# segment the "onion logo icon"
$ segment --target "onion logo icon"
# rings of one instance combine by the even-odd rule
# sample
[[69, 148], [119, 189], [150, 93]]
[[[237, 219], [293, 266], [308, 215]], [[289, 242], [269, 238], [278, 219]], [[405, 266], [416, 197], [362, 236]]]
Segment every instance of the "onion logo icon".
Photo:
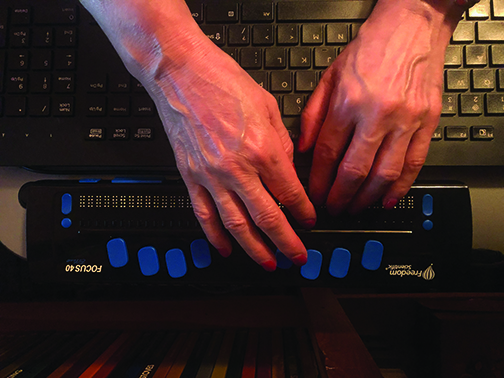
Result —
[[422, 276], [425, 280], [429, 281], [435, 278], [435, 273], [432, 267], [432, 263], [428, 268], [423, 271]]

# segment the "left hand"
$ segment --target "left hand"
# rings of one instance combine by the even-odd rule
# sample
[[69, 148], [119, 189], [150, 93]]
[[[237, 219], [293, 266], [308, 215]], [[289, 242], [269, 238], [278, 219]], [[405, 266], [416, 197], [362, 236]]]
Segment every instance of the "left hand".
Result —
[[303, 152], [315, 146], [309, 185], [310, 196], [315, 205], [325, 204], [334, 216], [345, 210], [354, 213], [361, 211], [382, 197], [385, 208], [392, 208], [408, 191], [424, 164], [433, 132], [438, 124], [440, 114], [445, 52], [453, 27], [443, 26], [439, 11], [423, 2], [413, 11], [404, 4], [411, 2], [381, 0], [360, 30], [357, 38], [349, 44], [324, 74], [303, 112], [299, 150]]

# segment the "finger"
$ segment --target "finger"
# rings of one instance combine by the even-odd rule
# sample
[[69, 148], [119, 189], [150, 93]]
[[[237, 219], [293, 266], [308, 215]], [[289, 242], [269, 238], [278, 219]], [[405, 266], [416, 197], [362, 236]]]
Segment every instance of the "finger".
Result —
[[362, 127], [356, 126], [356, 131], [348, 148], [338, 167], [337, 172], [336, 179], [329, 193], [326, 203], [328, 209], [331, 214], [337, 215], [346, 209], [364, 182], [371, 170], [375, 157], [384, 137], [383, 133], [376, 132], [377, 127], [371, 126]]
[[312, 148], [316, 141], [325, 119], [327, 115], [333, 91], [332, 72], [334, 72], [330, 69], [321, 79], [302, 112], [301, 119], [301, 134], [298, 143], [298, 150], [301, 152], [305, 152]]
[[303, 244], [290, 225], [285, 215], [280, 209], [277, 203], [259, 181], [254, 185], [250, 185], [251, 190], [240, 194], [240, 196], [256, 226], [260, 228], [283, 254], [298, 265], [302, 265], [306, 263], [307, 257], [306, 249]]
[[199, 185], [186, 181], [186, 185], [188, 189], [194, 213], [208, 240], [217, 250], [222, 256], [226, 257], [230, 255], [232, 251], [232, 244], [223, 227], [213, 199], [205, 188]]
[[421, 170], [425, 162], [428, 152], [434, 127], [427, 127], [419, 129], [413, 136], [405, 157], [405, 163], [401, 175], [387, 190], [383, 197], [383, 203], [386, 208], [391, 208], [403, 197], [407, 194]]
[[[310, 197], [315, 205], [320, 206], [326, 202], [328, 195], [336, 177], [337, 170], [354, 130], [353, 124], [350, 118], [340, 113], [336, 113], [328, 115], [318, 137], [313, 154], [312, 165], [309, 180], [309, 189]], [[335, 107], [337, 110], [341, 107]]]
[[376, 202], [401, 175], [403, 168], [407, 151], [412, 137], [413, 131], [408, 132], [398, 132], [389, 134], [383, 141], [377, 153], [370, 173], [349, 206], [348, 211], [353, 214], [357, 213]]
[[252, 259], [259, 264], [266, 270], [271, 271], [275, 270], [276, 266], [276, 260], [273, 254], [261, 237], [255, 225], [252, 221], [249, 215], [250, 209], [245, 208], [244, 204], [238, 195], [223, 188], [217, 188], [217, 192], [212, 193], [213, 197], [216, 201], [217, 208], [223, 225]]
[[267, 164], [267, 162], [261, 163], [260, 171], [261, 179], [273, 196], [288, 209], [290, 213], [297, 221], [301, 225], [306, 228], [311, 228], [315, 225], [316, 219], [316, 211], [299, 179], [293, 166], [286, 158], [279, 154], [275, 159], [276, 164]]

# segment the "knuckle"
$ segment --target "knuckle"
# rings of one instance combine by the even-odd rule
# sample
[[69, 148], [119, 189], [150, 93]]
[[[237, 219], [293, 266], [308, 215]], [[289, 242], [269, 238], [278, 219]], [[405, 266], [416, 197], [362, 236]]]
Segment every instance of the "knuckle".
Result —
[[401, 175], [402, 172], [401, 169], [395, 168], [389, 168], [387, 169], [383, 169], [378, 172], [377, 175], [381, 182], [389, 183], [397, 181]]
[[228, 230], [231, 234], [237, 235], [235, 234], [243, 234], [248, 229], [248, 225], [246, 219], [239, 217], [231, 217], [223, 219], [223, 225], [227, 231]]
[[302, 202], [302, 201], [304, 197], [304, 192], [301, 191], [297, 188], [292, 185], [288, 185], [281, 193], [276, 194], [276, 198], [284, 205], [288, 207], [289, 207], [295, 204]]
[[339, 154], [332, 143], [328, 143], [328, 141], [320, 140], [318, 142], [317, 140], [316, 151], [317, 155], [319, 156], [322, 161], [326, 161], [331, 162], [335, 161], [339, 158]]
[[426, 161], [426, 157], [420, 157], [416, 156], [416, 157], [407, 158], [405, 161], [405, 165], [411, 170], [419, 170], [422, 168]]
[[361, 182], [365, 180], [369, 173], [370, 169], [364, 166], [355, 164], [352, 162], [341, 162], [338, 172], [338, 175], [342, 175], [346, 177], [353, 182]]
[[204, 226], [212, 221], [213, 221], [213, 213], [210, 211], [202, 207], [196, 207], [192, 209], [199, 223]]
[[258, 227], [263, 230], [269, 230], [277, 228], [281, 222], [281, 214], [278, 208], [275, 209], [271, 208], [262, 211], [254, 216], [254, 221], [257, 226]]

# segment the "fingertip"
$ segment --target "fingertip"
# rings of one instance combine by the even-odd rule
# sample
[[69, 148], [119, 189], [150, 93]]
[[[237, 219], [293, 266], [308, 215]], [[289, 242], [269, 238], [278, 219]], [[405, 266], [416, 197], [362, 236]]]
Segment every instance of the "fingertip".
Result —
[[218, 252], [221, 256], [226, 258], [230, 256], [232, 252], [232, 249], [230, 248], [218, 248], [217, 250]]
[[275, 261], [273, 260], [268, 260], [260, 264], [262, 268], [268, 272], [272, 272], [276, 270], [276, 266], [277, 266]]
[[302, 266], [306, 264], [307, 262], [307, 253], [303, 253], [305, 254], [299, 254], [291, 258], [291, 261], [297, 266]]

